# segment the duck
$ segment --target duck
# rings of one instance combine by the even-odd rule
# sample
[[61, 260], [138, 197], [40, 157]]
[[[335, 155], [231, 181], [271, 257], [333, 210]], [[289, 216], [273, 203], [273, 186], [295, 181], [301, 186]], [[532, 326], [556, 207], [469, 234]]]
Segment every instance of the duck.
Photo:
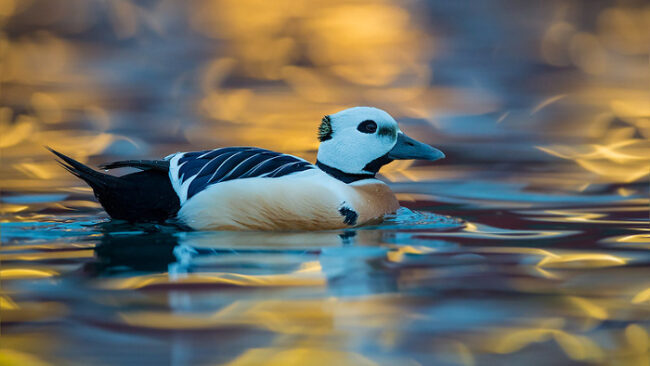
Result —
[[[100, 165], [104, 172], [93, 169], [47, 146], [66, 170], [86, 182], [105, 211], [114, 220], [124, 220], [132, 223], [147, 222], [176, 222], [194, 230], [303, 231], [346, 229], [381, 222], [385, 215], [395, 212], [400, 206], [395, 195], [386, 183], [376, 178], [380, 168], [396, 160], [409, 160], [414, 159], [435, 161], [446, 157], [442, 151], [408, 136], [401, 131], [396, 120], [386, 111], [372, 107], [359, 106], [323, 116], [318, 129], [319, 144], [316, 162], [312, 163], [299, 157], [256, 147], [226, 147], [209, 150], [173, 153], [159, 160], [126, 160]], [[139, 171], [120, 176], [108, 174], [109, 170], [124, 167], [134, 168]]]

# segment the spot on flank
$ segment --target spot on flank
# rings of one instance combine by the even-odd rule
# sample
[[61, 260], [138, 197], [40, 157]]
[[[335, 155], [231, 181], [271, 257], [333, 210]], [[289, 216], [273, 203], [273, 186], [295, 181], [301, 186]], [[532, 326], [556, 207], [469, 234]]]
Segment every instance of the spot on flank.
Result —
[[357, 212], [347, 207], [344, 206], [339, 209], [339, 213], [344, 217], [344, 223], [351, 226], [356, 225], [358, 216]]

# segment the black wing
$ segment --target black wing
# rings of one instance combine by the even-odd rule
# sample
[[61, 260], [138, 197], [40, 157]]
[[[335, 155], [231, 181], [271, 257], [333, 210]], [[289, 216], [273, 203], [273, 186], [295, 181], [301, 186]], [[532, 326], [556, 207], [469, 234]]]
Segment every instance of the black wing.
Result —
[[179, 186], [192, 179], [187, 190], [187, 200], [210, 185], [236, 179], [258, 177], [273, 178], [315, 168], [312, 164], [297, 157], [254, 147], [230, 147], [221, 149], [182, 153], [172, 158], [171, 174], [173, 180], [177, 180]]

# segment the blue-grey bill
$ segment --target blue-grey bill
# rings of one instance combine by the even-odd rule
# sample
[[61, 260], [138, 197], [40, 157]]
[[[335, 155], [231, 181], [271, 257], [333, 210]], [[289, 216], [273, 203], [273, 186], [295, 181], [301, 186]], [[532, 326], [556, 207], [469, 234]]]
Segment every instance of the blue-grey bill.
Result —
[[388, 152], [388, 157], [395, 160], [406, 160], [413, 159], [434, 161], [445, 158], [445, 154], [441, 151], [435, 148], [411, 138], [400, 132], [397, 137], [397, 141], [394, 147]]

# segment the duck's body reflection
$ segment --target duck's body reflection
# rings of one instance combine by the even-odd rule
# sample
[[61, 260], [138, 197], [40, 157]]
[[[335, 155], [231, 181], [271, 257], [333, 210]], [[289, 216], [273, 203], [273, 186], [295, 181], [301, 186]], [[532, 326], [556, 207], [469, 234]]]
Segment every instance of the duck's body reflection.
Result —
[[[97, 261], [86, 266], [86, 272], [91, 276], [109, 276], [134, 272], [167, 272], [171, 275], [190, 273], [197, 267], [212, 267], [212, 270], [229, 270], [236, 266], [228, 257], [237, 259], [240, 265], [247, 257], [254, 261], [254, 257], [276, 255], [286, 262], [286, 258], [299, 256], [306, 260], [310, 257], [319, 257], [325, 249], [367, 243], [376, 243], [381, 240], [382, 233], [378, 231], [358, 231], [346, 230], [342, 231], [270, 233], [266, 232], [194, 232], [180, 231], [175, 227], [157, 225], [125, 226], [122, 230], [113, 223], [106, 223], [99, 227], [103, 233], [95, 250]], [[249, 264], [244, 266], [245, 272], [269, 272], [272, 268], [254, 270], [254, 265]], [[299, 270], [301, 261], [297, 259], [294, 270]], [[283, 265], [285, 270], [292, 270], [291, 265]]]
[[169, 264], [174, 263], [177, 259], [174, 254], [174, 249], [180, 244], [177, 235], [173, 233], [162, 231], [156, 232], [124, 233], [104, 233], [95, 249], [97, 262], [91, 264], [89, 270], [90, 274], [103, 275], [110, 275], [118, 272], [133, 271], [156, 272], [167, 271]]
[[[422, 230], [459, 230], [465, 225], [455, 219], [435, 215], [431, 217], [404, 209], [399, 214], [389, 218], [380, 226], [320, 232], [245, 232], [223, 231], [184, 231], [176, 227], [164, 225], [137, 225], [108, 223], [100, 225], [101, 237], [96, 249], [96, 261], [85, 268], [90, 277], [113, 277], [103, 282], [106, 288], [121, 289], [167, 288], [182, 291], [201, 288], [233, 288], [302, 287], [306, 292], [314, 291], [335, 296], [360, 295], [395, 291], [398, 285], [396, 276], [384, 273], [377, 269], [396, 258], [396, 254], [419, 251], [415, 249], [402, 248], [401, 245], [422, 245]], [[419, 230], [410, 231], [398, 230], [391, 225], [405, 217], [409, 218]], [[413, 214], [418, 218], [426, 217], [428, 221], [413, 220]], [[437, 245], [435, 240], [426, 244]]]

